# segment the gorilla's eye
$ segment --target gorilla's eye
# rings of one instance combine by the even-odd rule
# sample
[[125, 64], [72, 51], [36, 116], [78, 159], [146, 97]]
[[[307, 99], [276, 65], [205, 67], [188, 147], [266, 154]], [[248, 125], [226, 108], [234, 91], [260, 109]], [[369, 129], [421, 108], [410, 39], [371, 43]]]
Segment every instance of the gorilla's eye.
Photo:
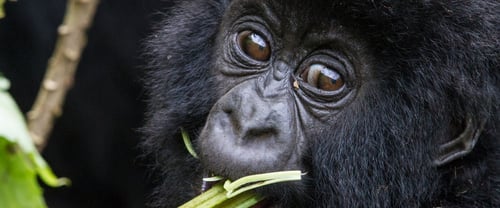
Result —
[[324, 65], [320, 64], [312, 64], [301, 74], [301, 78], [309, 84], [319, 89], [327, 91], [335, 91], [341, 89], [344, 85], [344, 81], [341, 75], [336, 71], [331, 69]]
[[246, 30], [239, 33], [237, 39], [240, 49], [247, 55], [251, 58], [260, 61], [267, 61], [270, 57], [271, 50], [267, 40], [258, 34], [251, 31]]

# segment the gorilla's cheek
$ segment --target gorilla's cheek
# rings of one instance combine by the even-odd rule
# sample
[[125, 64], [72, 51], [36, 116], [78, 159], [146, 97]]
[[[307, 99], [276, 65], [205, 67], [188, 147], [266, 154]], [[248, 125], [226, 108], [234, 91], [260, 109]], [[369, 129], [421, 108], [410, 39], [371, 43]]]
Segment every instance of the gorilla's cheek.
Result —
[[250, 174], [295, 169], [299, 169], [298, 154], [302, 137], [297, 124], [293, 103], [285, 96], [278, 95], [266, 96], [254, 89], [255, 83], [250, 80], [235, 87], [219, 99], [210, 112], [205, 126], [200, 136], [200, 145], [203, 164], [207, 169], [231, 178], [237, 178]]

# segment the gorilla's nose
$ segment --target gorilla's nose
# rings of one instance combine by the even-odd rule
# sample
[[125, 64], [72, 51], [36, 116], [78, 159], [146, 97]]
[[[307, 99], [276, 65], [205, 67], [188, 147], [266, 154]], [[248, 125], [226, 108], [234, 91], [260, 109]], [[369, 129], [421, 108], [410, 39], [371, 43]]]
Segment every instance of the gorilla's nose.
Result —
[[264, 99], [256, 98], [249, 94], [240, 94], [240, 95], [233, 97], [222, 109], [225, 114], [229, 124], [238, 138], [243, 141], [267, 139], [272, 139], [278, 135], [281, 128], [280, 124], [284, 121], [280, 111], [286, 109], [278, 103], [269, 103]]

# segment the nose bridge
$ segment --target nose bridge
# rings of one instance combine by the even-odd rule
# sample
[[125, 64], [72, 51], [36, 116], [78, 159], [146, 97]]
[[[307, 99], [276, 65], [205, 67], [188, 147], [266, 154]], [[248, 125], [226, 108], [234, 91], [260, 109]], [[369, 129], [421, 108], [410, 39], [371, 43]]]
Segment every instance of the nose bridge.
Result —
[[[247, 119], [251, 120], [256, 118], [255, 117], [259, 115], [262, 116], [265, 114], [269, 114], [269, 111], [271, 108], [272, 103], [269, 102], [273, 99], [266, 98], [258, 92], [262, 90], [254, 90], [249, 87], [245, 87], [237, 96], [239, 101], [238, 106], [234, 106], [240, 114], [241, 119]], [[257, 79], [257, 83], [258, 81], [260, 79]]]
[[274, 62], [274, 64], [272, 68], [273, 74], [273, 78], [276, 80], [283, 80], [290, 72], [290, 66], [285, 61], [281, 60], [278, 60]]
[[276, 60], [270, 70], [266, 73], [259, 79], [255, 80], [257, 88], [257, 94], [264, 99], [273, 99], [285, 96], [290, 92], [290, 76], [293, 71], [289, 65], [284, 61], [280, 60]]

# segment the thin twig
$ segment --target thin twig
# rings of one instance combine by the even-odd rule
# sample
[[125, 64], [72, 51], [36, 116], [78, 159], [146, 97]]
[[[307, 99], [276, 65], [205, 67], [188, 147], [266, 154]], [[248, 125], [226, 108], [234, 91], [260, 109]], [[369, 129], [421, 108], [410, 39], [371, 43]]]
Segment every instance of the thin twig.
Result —
[[45, 147], [50, 133], [53, 127], [54, 120], [62, 114], [62, 108], [67, 91], [71, 88], [74, 79], [74, 75], [84, 47], [87, 41], [86, 32], [92, 22], [99, 0], [68, 0], [65, 17], [63, 22], [58, 29], [58, 37], [54, 51], [50, 59], [44, 79], [42, 82], [37, 98], [31, 110], [27, 115], [29, 131], [37, 147], [41, 151]]

